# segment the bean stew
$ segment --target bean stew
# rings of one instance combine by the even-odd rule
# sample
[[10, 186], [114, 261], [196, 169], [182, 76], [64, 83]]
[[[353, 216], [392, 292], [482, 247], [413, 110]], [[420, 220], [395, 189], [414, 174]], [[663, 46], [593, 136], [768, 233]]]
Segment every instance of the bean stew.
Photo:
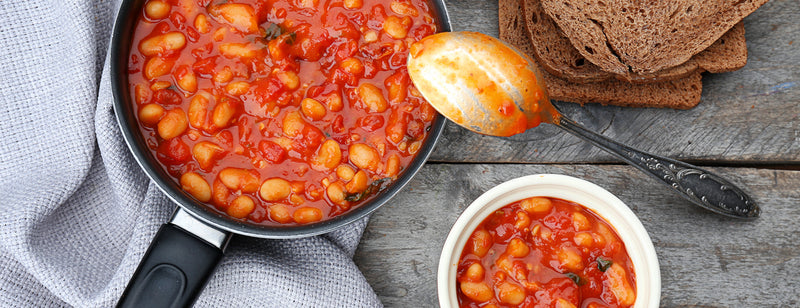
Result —
[[409, 45], [438, 31], [430, 5], [424, 0], [148, 0], [140, 12], [128, 61], [129, 87], [142, 133], [150, 150], [170, 176], [193, 198], [235, 219], [270, 226], [302, 225], [329, 219], [353, 209], [395, 180], [415, 157], [426, 138], [437, 114], [412, 85], [405, 67]]
[[632, 262], [621, 239], [612, 227], [593, 212], [576, 203], [550, 197], [532, 197], [509, 204], [491, 214], [473, 231], [460, 257], [456, 276], [458, 301], [461, 307], [583, 307], [591, 308], [610, 307], [631, 307], [636, 299], [635, 273]]

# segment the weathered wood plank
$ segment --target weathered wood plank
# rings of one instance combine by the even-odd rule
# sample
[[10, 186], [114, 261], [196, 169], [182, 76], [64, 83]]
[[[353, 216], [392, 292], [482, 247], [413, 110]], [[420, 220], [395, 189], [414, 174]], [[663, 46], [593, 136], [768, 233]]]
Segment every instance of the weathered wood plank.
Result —
[[[795, 0], [772, 0], [745, 19], [746, 36], [748, 41], [749, 61], [746, 67], [736, 72], [705, 75], [703, 97], [699, 106], [691, 110], [644, 109], [611, 107], [591, 104], [582, 107], [575, 104], [559, 103], [565, 114], [593, 129], [622, 142], [653, 153], [685, 160], [748, 163], [800, 163], [800, 118], [800, 22], [800, 7]], [[532, 129], [521, 137], [535, 140], [531, 144], [477, 135], [450, 123], [431, 160], [445, 162], [541, 162], [545, 163], [574, 162], [601, 162], [616, 161], [611, 156], [551, 126]], [[476, 31], [498, 36], [497, 1], [473, 0], [448, 0], [447, 4], [455, 31]]]
[[797, 219], [800, 215], [800, 171], [781, 171], [762, 169], [712, 168], [715, 172], [736, 180], [763, 208], [762, 218], [749, 222], [725, 218], [689, 204], [655, 180], [628, 166], [465, 164], [428, 164], [411, 182], [408, 187], [373, 215], [355, 256], [356, 262], [387, 307], [438, 307], [435, 276], [441, 248], [449, 229], [463, 210], [478, 196], [495, 185], [520, 176], [541, 173], [557, 173], [579, 177], [600, 185], [618, 196], [639, 216], [655, 244], [662, 272], [662, 306], [743, 307], [797, 307], [800, 303], [800, 249], [796, 237], [800, 230]]

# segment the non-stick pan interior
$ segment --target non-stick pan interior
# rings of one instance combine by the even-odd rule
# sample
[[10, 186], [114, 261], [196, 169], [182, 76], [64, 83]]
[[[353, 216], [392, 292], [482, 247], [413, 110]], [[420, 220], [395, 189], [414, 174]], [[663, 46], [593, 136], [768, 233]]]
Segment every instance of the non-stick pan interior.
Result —
[[[446, 122], [443, 116], [436, 116], [428, 137], [416, 157], [396, 181], [368, 201], [359, 205], [356, 209], [322, 222], [300, 226], [273, 227], [254, 224], [235, 220], [204, 205], [183, 191], [177, 183], [163, 169], [157, 160], [148, 149], [139, 128], [132, 102], [128, 84], [128, 57], [137, 16], [146, 0], [125, 0], [121, 5], [113, 33], [111, 44], [111, 60], [112, 89], [115, 97], [114, 108], [123, 136], [137, 162], [145, 172], [170, 199], [197, 218], [217, 228], [244, 235], [265, 238], [296, 238], [326, 233], [362, 218], [387, 202], [407, 184], [423, 165], [433, 150]], [[436, 10], [440, 29], [451, 32], [449, 19], [443, 0], [431, 0], [432, 7]]]

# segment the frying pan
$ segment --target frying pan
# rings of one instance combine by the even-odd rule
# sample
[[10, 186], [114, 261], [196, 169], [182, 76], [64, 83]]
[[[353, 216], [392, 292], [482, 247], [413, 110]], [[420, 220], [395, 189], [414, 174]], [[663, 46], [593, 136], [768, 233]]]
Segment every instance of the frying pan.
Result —
[[[163, 168], [149, 150], [140, 131], [128, 84], [128, 62], [136, 20], [146, 0], [124, 0], [121, 5], [111, 38], [111, 72], [115, 114], [124, 139], [138, 164], [151, 180], [178, 206], [170, 221], [161, 226], [119, 301], [117, 307], [184, 307], [192, 305], [222, 258], [226, 247], [233, 234], [260, 238], [279, 239], [301, 238], [326, 233], [361, 219], [387, 202], [404, 187], [423, 165], [433, 150], [445, 124], [444, 117], [437, 115], [433, 123], [428, 136], [416, 156], [395, 182], [355, 209], [325, 221], [299, 226], [266, 226], [235, 220], [206, 206], [182, 190]], [[443, 0], [429, 0], [442, 31], [450, 31], [450, 22]]]

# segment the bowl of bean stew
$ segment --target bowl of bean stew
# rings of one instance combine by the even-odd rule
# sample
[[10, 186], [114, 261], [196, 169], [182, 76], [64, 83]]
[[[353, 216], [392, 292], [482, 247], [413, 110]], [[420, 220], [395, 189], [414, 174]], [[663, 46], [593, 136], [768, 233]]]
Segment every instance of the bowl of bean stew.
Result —
[[[446, 122], [424, 99], [411, 82], [406, 67], [409, 46], [425, 36], [451, 29], [443, 0], [123, 0], [111, 40], [112, 89], [115, 97], [114, 109], [124, 138], [141, 169], [178, 207], [171, 221], [162, 227], [123, 296], [119, 306], [154, 306], [159, 299], [190, 305], [217, 264], [232, 234], [264, 238], [296, 238], [324, 234], [363, 218], [396, 195], [426, 162]], [[146, 283], [156, 278], [176, 282], [174, 295], [158, 297], [146, 295], [152, 290]], [[178, 264], [188, 259], [201, 260], [191, 268]]]
[[543, 174], [517, 178], [494, 187], [475, 200], [456, 221], [445, 242], [439, 263], [437, 280], [439, 301], [442, 307], [658, 307], [660, 296], [660, 270], [653, 245], [646, 230], [632, 211], [618, 198], [604, 189], [585, 180], [563, 175]]

